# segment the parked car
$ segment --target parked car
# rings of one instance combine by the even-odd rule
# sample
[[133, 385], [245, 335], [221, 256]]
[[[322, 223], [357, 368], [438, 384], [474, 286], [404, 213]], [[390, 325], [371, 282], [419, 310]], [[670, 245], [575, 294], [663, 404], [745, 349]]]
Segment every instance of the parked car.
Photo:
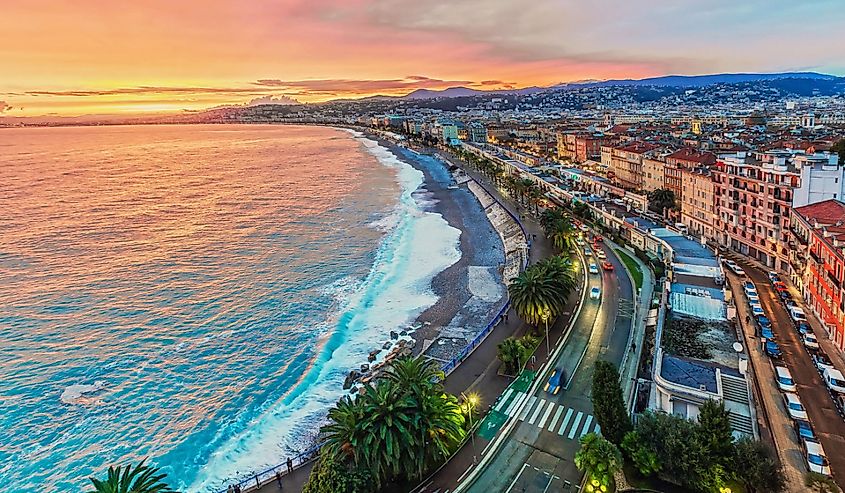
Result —
[[754, 304], [759, 304], [760, 300], [758, 295], [755, 291], [755, 293], [750, 293], [746, 292], [746, 295], [749, 305]]
[[803, 343], [808, 349], [813, 350], [819, 350], [819, 344], [813, 332], [807, 332], [803, 334], [802, 339]]
[[597, 274], [599, 273], [597, 265], [593, 262], [590, 262], [588, 269], [590, 274]]
[[788, 310], [793, 307], [797, 307], [798, 305], [796, 301], [791, 298], [791, 296], [789, 296], [785, 299], [783, 299], [784, 304], [787, 310]]
[[750, 309], [753, 316], [756, 317], [761, 315], [765, 315], [765, 313], [761, 305], [759, 304], [752, 304], [751, 306], [750, 304]]
[[818, 371], [823, 374], [827, 369], [832, 369], [833, 367], [832, 363], [828, 356], [821, 350], [820, 350], [811, 355], [811, 356]]
[[770, 328], [772, 327], [772, 323], [770, 319], [764, 315], [760, 315], [755, 317], [755, 319], [758, 325], [762, 328], [767, 327], [765, 328]]
[[784, 392], [796, 392], [796, 386], [789, 369], [784, 366], [776, 366], [774, 367], [776, 379], [779, 389]]
[[745, 281], [743, 284], [743, 288], [746, 293], [752, 292], [756, 293], [757, 292], [756, 287], [752, 281]]
[[807, 420], [808, 419], [806, 411], [797, 394], [789, 392], [783, 394], [784, 404], [788, 414], [793, 419]]
[[744, 270], [736, 264], [733, 264], [733, 266], [731, 269], [736, 275], [741, 276], [745, 276], [746, 274]]
[[818, 442], [817, 438], [810, 422], [805, 420], [794, 420], [793, 423], [794, 428], [799, 439], [799, 441], [804, 440], [814, 442]]
[[559, 391], [561, 387], [561, 383], [563, 372], [562, 368], [555, 368], [552, 374], [544, 387], [544, 391], [556, 395]]
[[772, 283], [780, 281], [779, 274], [773, 271], [769, 271], [767, 274], [770, 281]]
[[809, 332], [813, 332], [810, 326], [807, 322], [800, 322], [795, 325], [795, 327], [799, 334], [803, 336], [805, 334]]
[[832, 367], [827, 367], [822, 373], [823, 379], [827, 387], [836, 394], [841, 394], [845, 395], [845, 377], [839, 370]]
[[614, 269], [613, 264], [607, 261], [606, 261], [602, 263], [602, 268], [606, 271], [613, 271]]
[[768, 340], [775, 340], [775, 336], [771, 328], [772, 327], [762, 327], [760, 331], [761, 337], [762, 337]]
[[784, 283], [780, 281], [776, 281], [772, 283], [774, 288], [779, 292], [785, 291], [788, 289], [785, 283]]
[[782, 352], [777, 343], [771, 340], [767, 340], [765, 344], [764, 349], [765, 354], [771, 358], [776, 359], [780, 359], [782, 356]]
[[599, 287], [592, 287], [590, 291], [590, 298], [592, 299], [596, 299], [596, 300], [600, 298], [601, 292]]
[[594, 239], [594, 243], [603, 242], [603, 237], [600, 235], [595, 235]]
[[778, 294], [780, 295], [780, 299], [785, 303], [789, 301], [795, 302], [792, 299], [791, 294], [787, 291], [782, 291]]
[[788, 309], [789, 314], [795, 323], [802, 322], [806, 322], [806, 317], [802, 309], [796, 306], [797, 307], [792, 307]]
[[806, 440], [803, 440], [802, 443], [808, 468], [810, 471], [829, 476], [831, 475], [829, 463], [825, 453], [820, 443]]

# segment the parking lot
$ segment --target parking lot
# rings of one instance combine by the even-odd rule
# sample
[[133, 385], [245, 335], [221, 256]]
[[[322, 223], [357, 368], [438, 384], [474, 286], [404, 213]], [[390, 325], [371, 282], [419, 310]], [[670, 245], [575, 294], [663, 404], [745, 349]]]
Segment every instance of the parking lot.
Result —
[[[743, 327], [752, 357], [761, 395], [772, 434], [782, 459], [792, 482], [797, 469], [802, 476], [807, 470], [806, 460], [792, 421], [784, 405], [783, 394], [777, 386], [772, 363], [787, 367], [792, 375], [798, 395], [818, 439], [826, 453], [834, 479], [842, 486], [845, 480], [845, 422], [829, 391], [816, 367], [810, 352], [805, 345], [777, 290], [773, 288], [766, 272], [735, 258], [755, 286], [762, 309], [771, 322], [771, 333], [781, 353], [779, 358], [765, 357], [762, 348], [761, 327], [754, 321], [742, 283], [745, 279], [733, 274], [728, 275], [738, 310], [738, 318]], [[819, 327], [815, 331], [820, 338], [824, 336]]]

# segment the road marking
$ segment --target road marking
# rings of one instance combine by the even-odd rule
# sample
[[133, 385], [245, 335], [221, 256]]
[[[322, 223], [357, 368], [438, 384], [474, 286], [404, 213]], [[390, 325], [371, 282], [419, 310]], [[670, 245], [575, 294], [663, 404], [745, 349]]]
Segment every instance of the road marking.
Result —
[[506, 491], [506, 493], [510, 493], [522, 474], [526, 467], [530, 467], [528, 463], [524, 463], [522, 467], [517, 475], [513, 480]]
[[511, 402], [507, 409], [505, 413], [510, 417], [514, 415], [516, 411], [527, 396], [527, 394], [520, 392], [516, 398]]
[[529, 421], [529, 424], [533, 424], [535, 423], [538, 416], [546, 404], [547, 400], [546, 402], [543, 398], [539, 399], [539, 404], [536, 408]]
[[573, 413], [573, 409], [569, 408], [565, 416], [560, 428], [558, 432], [558, 435], [563, 435], [565, 431], [567, 425]]
[[599, 424], [597, 423], [595, 426], [594, 431], [595, 433], [600, 435], [601, 433], [601, 428]]
[[593, 419], [593, 415], [588, 415], [583, 426], [581, 433], [578, 438], [582, 437], [588, 433]]
[[555, 402], [549, 401], [549, 404], [545, 412], [540, 420], [537, 425], [539, 428], [543, 428], [555, 406]]
[[558, 409], [553, 418], [548, 428], [548, 431], [551, 432], [553, 431], [555, 425], [559, 419], [564, 410], [564, 406], [558, 406]]
[[581, 420], [583, 416], [583, 412], [579, 411], [576, 416], [572, 426], [568, 435], [567, 436], [568, 439], [572, 440], [577, 432], [577, 429]]
[[524, 407], [523, 411], [520, 415], [519, 419], [520, 421], [524, 421], [526, 417], [533, 405], [536, 400], [536, 396], [531, 396], [529, 399], [528, 404]]
[[513, 389], [509, 387], [504, 394], [495, 408], [497, 411], [501, 411], [504, 406], [507, 402], [507, 400], [511, 394], [513, 390]]

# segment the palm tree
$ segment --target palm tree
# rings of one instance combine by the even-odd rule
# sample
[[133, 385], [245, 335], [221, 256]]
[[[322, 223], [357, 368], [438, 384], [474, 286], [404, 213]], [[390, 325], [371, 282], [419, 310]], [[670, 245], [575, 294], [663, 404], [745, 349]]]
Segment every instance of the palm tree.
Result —
[[342, 397], [333, 408], [328, 411], [329, 424], [322, 427], [320, 431], [325, 436], [326, 440], [324, 447], [324, 452], [337, 459], [357, 463], [362, 459], [360, 447], [361, 437], [359, 425], [364, 415], [363, 400], [351, 397], [347, 395]]
[[162, 481], [167, 475], [160, 472], [158, 468], [145, 465], [146, 458], [139, 463], [134, 468], [131, 464], [124, 467], [120, 466], [109, 468], [107, 479], [103, 481], [93, 478], [89, 478], [95, 489], [88, 493], [177, 493]]
[[508, 288], [511, 304], [523, 320], [530, 324], [538, 325], [543, 317], [543, 313], [550, 311], [553, 316], [557, 315], [562, 300], [568, 295], [556, 281], [549, 276], [545, 269], [532, 266], [521, 273], [509, 283]]
[[597, 434], [591, 432], [580, 438], [581, 447], [574, 457], [575, 466], [588, 475], [588, 485], [597, 491], [613, 491], [613, 477], [622, 468], [622, 456], [617, 447]]
[[675, 196], [674, 192], [670, 189], [656, 189], [648, 194], [649, 205], [652, 209], [661, 214], [665, 214], [669, 209], [673, 209], [676, 205]]
[[551, 236], [551, 238], [556, 248], [562, 251], [568, 251], [572, 249], [574, 241], [573, 239], [575, 235], [575, 229], [570, 220], [567, 218], [556, 224]]
[[422, 449], [417, 467], [417, 479], [421, 478], [426, 470], [430, 467], [438, 464], [448, 457], [454, 446], [462, 440], [465, 434], [464, 429], [464, 418], [457, 400], [454, 396], [445, 394], [430, 394], [423, 397], [418, 403], [415, 427]]
[[566, 220], [566, 216], [561, 208], [557, 208], [544, 210], [540, 217], [540, 222], [545, 231], [547, 236], [551, 237], [558, 224]]
[[558, 301], [561, 308], [565, 303], [565, 301], [577, 285], [577, 280], [575, 271], [571, 259], [561, 256], [552, 256], [536, 264], [545, 271], [548, 276], [558, 287], [562, 296]]
[[365, 461], [357, 463], [359, 467], [366, 467], [371, 470], [377, 483], [381, 485], [390, 480], [402, 477], [403, 471], [416, 471], [424, 446], [414, 428], [417, 419], [414, 400], [400, 391], [392, 382], [381, 380], [376, 385], [366, 387], [365, 393], [359, 397], [363, 402], [363, 415], [358, 427], [362, 430], [361, 452]]
[[420, 399], [427, 395], [433, 394], [438, 395], [442, 393], [442, 387], [440, 383], [445, 376], [434, 360], [424, 358], [421, 356], [416, 358], [402, 358], [394, 361], [384, 375], [387, 380], [392, 382], [400, 389], [415, 399]]
[[520, 193], [523, 204], [527, 204], [527, 196], [532, 188], [537, 186], [536, 185], [533, 180], [529, 178], [521, 178], [519, 181], [520, 189]]

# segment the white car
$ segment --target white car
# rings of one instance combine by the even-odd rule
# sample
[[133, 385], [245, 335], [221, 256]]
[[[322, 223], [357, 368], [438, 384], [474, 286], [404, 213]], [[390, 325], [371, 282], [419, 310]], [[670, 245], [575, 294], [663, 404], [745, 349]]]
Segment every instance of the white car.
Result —
[[588, 257], [592, 256], [592, 251], [588, 248], [584, 248], [584, 254], [587, 258]]
[[824, 382], [830, 390], [836, 394], [841, 394], [845, 395], [845, 378], [840, 371], [832, 367], [826, 367], [822, 374]]
[[590, 291], [590, 298], [593, 299], [599, 299], [601, 294], [601, 291], [599, 287], [592, 287]]
[[820, 443], [804, 440], [802, 441], [808, 468], [810, 471], [829, 476], [831, 475], [828, 459]]
[[813, 332], [808, 332], [803, 335], [803, 344], [809, 349], [815, 350], [819, 349], [819, 345], [818, 341], [815, 336]]
[[780, 390], [784, 392], [796, 392], [796, 386], [794, 381], [788, 368], [781, 366], [774, 366], [775, 374], [777, 383]]
[[599, 272], [598, 267], [595, 263], [591, 262], [589, 265], [588, 269], [590, 274], [598, 274]]
[[783, 394], [785, 408], [792, 419], [796, 419], [807, 420], [808, 418], [806, 410], [803, 406], [797, 394], [788, 392]]
[[760, 301], [759, 297], [756, 293], [752, 294], [747, 294], [746, 292], [749, 305], [759, 305]]
[[802, 309], [796, 306], [792, 306], [794, 307], [790, 307], [788, 311], [790, 316], [794, 322], [799, 322], [807, 320], [805, 315]]
[[759, 304], [751, 304], [750, 307], [753, 316], [765, 315], [765, 313], [761, 305]]
[[604, 251], [602, 250], [597, 250], [596, 252], [596, 256], [600, 259], [605, 260], [607, 257]]

